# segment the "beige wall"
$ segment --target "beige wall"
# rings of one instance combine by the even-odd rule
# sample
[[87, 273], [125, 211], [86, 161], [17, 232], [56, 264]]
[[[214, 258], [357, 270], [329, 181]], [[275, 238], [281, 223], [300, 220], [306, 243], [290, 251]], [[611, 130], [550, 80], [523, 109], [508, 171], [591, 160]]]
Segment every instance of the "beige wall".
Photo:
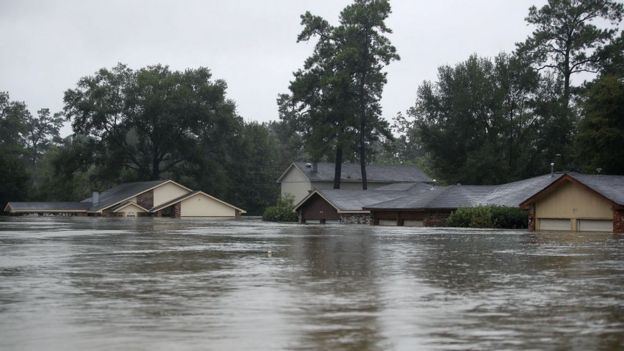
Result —
[[311, 184], [307, 177], [299, 169], [295, 167], [291, 167], [287, 174], [284, 177], [281, 182], [281, 195], [285, 196], [288, 194], [294, 196], [294, 204], [298, 204], [301, 200], [307, 196], [312, 188]]
[[133, 204], [130, 204], [119, 211], [115, 211], [118, 213], [122, 213], [123, 216], [128, 216], [128, 214], [132, 214], [135, 216], [139, 213], [144, 213], [145, 211], [139, 207]]
[[[322, 190], [329, 189], [333, 189], [333, 181], [311, 183], [302, 171], [295, 167], [292, 167], [284, 177], [281, 182], [281, 195], [291, 194], [294, 198], [294, 205], [298, 204], [301, 200], [307, 196], [312, 189], [317, 189]], [[362, 186], [361, 182], [341, 182], [341, 189], [346, 190], [361, 190]], [[368, 183], [368, 189], [375, 189], [390, 184], [388, 183]]]
[[223, 204], [222, 203], [202, 194], [197, 194], [181, 202], [181, 217], [236, 217], [236, 210], [233, 208]]
[[171, 183], [167, 183], [154, 189], [153, 206], [156, 207], [162, 204], [177, 198], [181, 197], [181, 196], [189, 193], [189, 191], [175, 184]]
[[575, 183], [567, 182], [535, 204], [535, 218], [570, 219], [572, 223], [572, 230], [577, 230], [577, 219], [598, 219], [613, 220], [613, 211], [610, 203], [601, 197]]

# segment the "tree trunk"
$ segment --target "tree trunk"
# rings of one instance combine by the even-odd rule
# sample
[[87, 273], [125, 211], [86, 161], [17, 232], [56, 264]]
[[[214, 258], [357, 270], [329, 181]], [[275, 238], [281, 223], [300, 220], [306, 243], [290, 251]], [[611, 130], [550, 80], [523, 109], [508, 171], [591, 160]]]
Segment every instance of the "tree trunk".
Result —
[[342, 159], [343, 155], [342, 146], [339, 144], [337, 144], [336, 149], [335, 166], [334, 183], [333, 188], [336, 189], [340, 189], [341, 177], [341, 173]]
[[364, 131], [366, 127], [366, 111], [362, 110], [360, 113], [360, 170], [362, 173], [362, 190], [368, 190], [368, 180], [366, 177], [366, 145], [364, 135]]
[[152, 161], [151, 181], [152, 180], [159, 180], [160, 178], [160, 168], [159, 166], [160, 162], [157, 157], [154, 157]]

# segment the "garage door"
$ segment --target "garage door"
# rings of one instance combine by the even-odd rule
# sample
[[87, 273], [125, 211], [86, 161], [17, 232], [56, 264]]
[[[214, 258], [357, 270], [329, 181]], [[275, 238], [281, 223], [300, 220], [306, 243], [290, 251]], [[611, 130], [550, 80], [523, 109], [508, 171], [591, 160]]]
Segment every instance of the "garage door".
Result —
[[384, 226], [396, 226], [397, 224], [397, 220], [386, 220], [383, 219], [379, 220], [379, 225]]
[[561, 231], [571, 231], [571, 223], [572, 223], [570, 219], [540, 219], [539, 225], [540, 223], [539, 229], [544, 231], [548, 230]]
[[415, 227], [423, 227], [424, 225], [423, 221], [415, 220], [404, 220], [403, 224], [404, 226]]
[[578, 231], [588, 231], [609, 232], [613, 232], [613, 222], [610, 220], [596, 220], [582, 219], [578, 221], [578, 226], [577, 224]]

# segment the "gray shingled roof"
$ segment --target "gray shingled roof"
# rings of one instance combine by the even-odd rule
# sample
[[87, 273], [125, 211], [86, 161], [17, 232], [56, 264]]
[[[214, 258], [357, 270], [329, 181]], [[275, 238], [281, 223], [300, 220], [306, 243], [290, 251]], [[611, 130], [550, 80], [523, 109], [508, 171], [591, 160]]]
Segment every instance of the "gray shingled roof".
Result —
[[612, 175], [590, 175], [575, 173], [569, 173], [569, 175], [612, 201], [620, 205], [624, 205], [624, 176]]
[[363, 207], [382, 201], [390, 200], [405, 194], [403, 191], [385, 191], [369, 190], [365, 191], [361, 190], [335, 190], [317, 190], [327, 201], [339, 211], [349, 212], [354, 211], [362, 211]]
[[549, 174], [531, 178], [510, 183], [499, 185], [492, 192], [485, 196], [483, 200], [485, 204], [512, 207], [517, 207], [525, 200], [542, 190], [563, 176], [560, 172], [552, 176]]
[[[367, 174], [367, 181], [373, 183], [389, 183], [412, 182], [429, 182], [433, 181], [416, 166], [400, 165], [371, 165], [366, 166]], [[311, 167], [307, 167], [305, 162], [295, 162], [295, 164], [312, 182], [319, 181], [333, 181], [335, 168], [334, 163], [321, 162], [317, 163], [317, 172], [313, 172]], [[341, 182], [361, 182], [361, 170], [359, 164], [345, 163], [342, 165], [341, 176]]]
[[90, 203], [74, 202], [10, 202], [6, 205], [11, 208], [11, 212], [18, 212], [55, 211], [82, 211], [86, 212], [90, 207]]
[[[413, 183], [409, 184], [394, 184], [367, 191], [361, 190], [343, 190], [339, 189], [315, 190], [338, 210], [345, 212], [363, 211], [363, 208], [381, 201], [390, 201], [405, 196], [406, 193], [415, 194], [424, 194], [432, 191], [432, 185], [421, 183]], [[304, 199], [294, 210], [298, 209], [305, 201]]]
[[[148, 190], [158, 185], [168, 181], [169, 180], [157, 180], [155, 181], [135, 182], [120, 184], [101, 193], [100, 192], [98, 204], [90, 207], [89, 211], [98, 211], [116, 204], [128, 198]], [[91, 203], [92, 198], [90, 197], [81, 201], [84, 203]]]
[[432, 192], [423, 194], [415, 193], [410, 193], [399, 198], [366, 206], [365, 208], [376, 209], [451, 209], [465, 207], [472, 207], [482, 205], [491, 205], [513, 207], [518, 207], [520, 203], [534, 194], [543, 189], [561, 177], [561, 173], [555, 176], [545, 175], [514, 182], [498, 185], [456, 185], [445, 187], [438, 187]]

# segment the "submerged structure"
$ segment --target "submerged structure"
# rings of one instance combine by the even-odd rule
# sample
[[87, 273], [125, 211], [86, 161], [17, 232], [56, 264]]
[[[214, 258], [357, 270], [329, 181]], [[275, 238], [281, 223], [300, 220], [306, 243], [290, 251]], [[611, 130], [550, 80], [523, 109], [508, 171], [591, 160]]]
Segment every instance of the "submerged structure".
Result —
[[[326, 190], [333, 189], [333, 185], [335, 169], [335, 164], [326, 162], [293, 162], [282, 174], [277, 181], [281, 187], [281, 195], [294, 197], [294, 204], [298, 203], [315, 190]], [[432, 179], [414, 165], [378, 165], [372, 164], [367, 166], [367, 177], [368, 189], [372, 190], [398, 183], [431, 183]], [[360, 164], [344, 163], [341, 168], [341, 190], [360, 190], [362, 182]]]
[[571, 172], [545, 175], [500, 185], [463, 185], [439, 186], [422, 182], [393, 184], [366, 191], [352, 190], [317, 189], [312, 191], [296, 205], [295, 210], [298, 214], [300, 223], [364, 223], [378, 225], [416, 226], [434, 226], [444, 222], [455, 209], [482, 206], [498, 206], [522, 208], [527, 211], [530, 230], [598, 231], [624, 233], [624, 176], [590, 175]]
[[15, 215], [54, 215], [77, 216], [115, 216], [130, 217], [147, 216], [180, 218], [190, 217], [236, 218], [244, 214], [244, 210], [212, 196], [201, 191], [194, 191], [182, 185], [171, 180], [124, 183], [100, 193], [94, 192], [92, 196], [79, 202], [8, 202], [3, 211]]

